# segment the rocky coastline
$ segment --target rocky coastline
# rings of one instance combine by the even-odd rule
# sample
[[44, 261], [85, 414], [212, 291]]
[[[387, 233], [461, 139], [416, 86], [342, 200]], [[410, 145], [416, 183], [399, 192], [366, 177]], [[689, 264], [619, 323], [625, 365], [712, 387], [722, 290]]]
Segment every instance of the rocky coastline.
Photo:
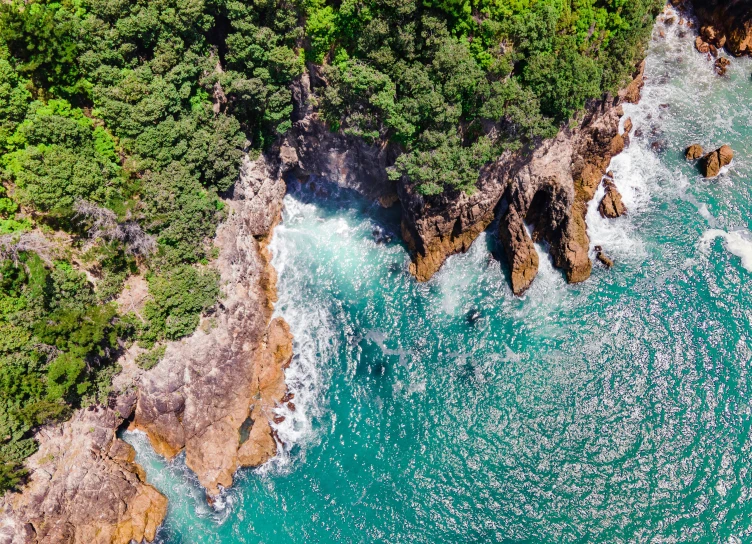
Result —
[[[386, 207], [398, 202], [402, 209], [402, 236], [412, 255], [410, 271], [419, 281], [428, 281], [451, 255], [468, 250], [475, 239], [498, 218], [498, 235], [509, 263], [511, 288], [519, 296], [533, 283], [540, 263], [533, 241], [546, 241], [555, 265], [564, 271], [569, 282], [585, 281], [592, 270], [584, 213], [606, 174], [610, 160], [628, 144], [631, 122], [623, 117], [622, 103], [639, 101], [645, 63], [640, 64], [630, 85], [617, 95], [590, 102], [577, 123], [561, 129], [555, 137], [524, 153], [508, 153], [483, 169], [475, 192], [423, 198], [408, 183], [390, 181], [386, 173], [400, 151], [390, 144], [374, 145], [331, 131], [319, 117], [311, 99], [318, 83], [316, 69], [309, 69], [294, 86], [293, 128], [282, 143], [253, 162], [246, 157], [232, 196], [227, 202], [230, 214], [215, 236], [223, 291], [222, 304], [190, 338], [169, 344], [162, 362], [149, 372], [135, 369], [119, 382], [120, 395], [114, 396], [109, 406], [77, 411], [69, 422], [38, 431], [39, 451], [28, 460], [29, 480], [21, 492], [6, 494], [0, 502], [0, 544], [53, 543], [124, 543], [153, 540], [167, 510], [167, 499], [145, 481], [144, 470], [134, 462], [134, 450], [115, 435], [124, 426], [144, 431], [157, 452], [169, 459], [182, 452], [210, 499], [230, 484], [238, 467], [258, 466], [276, 455], [278, 444], [273, 431], [275, 408], [288, 398], [283, 372], [292, 359], [292, 335], [284, 320], [272, 317], [277, 281], [266, 246], [281, 213], [286, 176], [317, 176], [357, 191]], [[736, 10], [744, 2], [712, 3], [716, 11], [695, 8], [698, 19], [723, 30], [724, 46], [734, 54], [751, 54], [752, 22]]]

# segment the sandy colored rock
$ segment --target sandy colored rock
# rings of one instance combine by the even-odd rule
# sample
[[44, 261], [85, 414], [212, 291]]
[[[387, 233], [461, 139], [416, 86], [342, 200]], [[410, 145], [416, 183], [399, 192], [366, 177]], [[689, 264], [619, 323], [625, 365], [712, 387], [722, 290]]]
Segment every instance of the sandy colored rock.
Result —
[[[263, 463], [277, 453], [270, 422], [274, 416], [273, 411], [285, 395], [284, 370], [291, 357], [292, 341], [288, 328], [281, 319], [271, 320], [273, 303], [276, 299], [276, 274], [270, 264], [270, 255], [265, 246], [272, 229], [279, 219], [285, 187], [282, 177], [296, 157], [290, 149], [280, 151], [278, 163], [263, 156], [254, 162], [245, 159], [229, 207], [229, 218], [218, 228], [215, 244], [220, 250], [217, 267], [220, 272], [223, 291], [221, 307], [213, 317], [214, 326], [199, 330], [185, 340], [170, 343], [160, 364], [141, 377], [133, 426], [145, 431], [156, 451], [169, 458], [185, 449], [187, 466], [192, 469], [210, 496], [217, 495], [220, 486], [229, 486], [238, 467]], [[245, 423], [253, 443], [243, 442], [241, 430]]]
[[598, 251], [596, 255], [596, 257], [605, 267], [609, 269], [613, 267], [614, 263], [612, 259], [606, 255], [603, 251]]
[[709, 178], [715, 177], [719, 174], [721, 169], [731, 163], [733, 159], [733, 152], [729, 145], [725, 145], [720, 148], [705, 155], [699, 163], [700, 169], [704, 177]]
[[499, 223], [499, 236], [504, 246], [510, 266], [510, 277], [512, 289], [515, 295], [521, 296], [530, 286], [538, 273], [539, 259], [532, 240], [528, 234], [522, 219], [514, 208], [510, 207], [506, 214], [504, 214]]
[[707, 54], [710, 50], [710, 45], [706, 42], [705, 42], [701, 36], [697, 36], [695, 40], [695, 46], [697, 50], [697, 51], [703, 54]]
[[613, 181], [605, 178], [604, 183], [606, 191], [599, 205], [599, 213], [606, 218], [616, 218], [625, 214], [627, 210], [622, 201], [622, 197]]
[[688, 160], [696, 160], [702, 157], [704, 153], [703, 147], [698, 144], [691, 144], [685, 151], [685, 158]]
[[624, 122], [623, 127], [623, 134], [627, 135], [632, 131], [633, 125], [631, 118], [627, 118]]
[[715, 61], [714, 66], [716, 73], [720, 76], [725, 76], [727, 72], [728, 68], [730, 64], [730, 60], [724, 57], [720, 57]]
[[0, 544], [124, 544], [154, 540], [157, 529], [166, 515], [167, 499], [146, 482], [143, 469], [134, 462], [135, 452], [131, 446], [116, 437], [116, 430], [132, 409], [135, 397], [121, 399], [111, 408], [100, 407], [78, 410], [68, 422], [43, 428], [38, 433], [39, 449], [26, 463], [30, 473], [29, 481], [20, 492], [6, 494], [0, 503]]

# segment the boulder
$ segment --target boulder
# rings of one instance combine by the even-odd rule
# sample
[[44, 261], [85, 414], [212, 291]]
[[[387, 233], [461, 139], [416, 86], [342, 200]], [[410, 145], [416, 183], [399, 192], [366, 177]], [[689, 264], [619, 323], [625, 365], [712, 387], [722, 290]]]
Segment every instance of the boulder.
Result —
[[613, 267], [614, 263], [612, 259], [607, 256], [603, 251], [598, 251], [596, 255], [597, 259], [607, 268], [609, 269]]
[[727, 72], [728, 67], [730, 64], [730, 60], [724, 57], [720, 57], [715, 61], [714, 66], [716, 73], [720, 76], [725, 76]]
[[733, 152], [729, 145], [725, 145], [705, 155], [700, 162], [700, 169], [704, 177], [709, 178], [715, 177], [719, 174], [721, 169], [731, 163], [733, 159]]
[[685, 158], [688, 160], [696, 160], [702, 157], [704, 152], [703, 148], [698, 144], [692, 144], [686, 149], [685, 154]]
[[703, 54], [707, 54], [710, 50], [710, 45], [703, 40], [701, 36], [697, 36], [695, 42], [695, 46], [698, 52], [702, 53]]
[[606, 188], [606, 192], [599, 205], [599, 211], [601, 215], [606, 218], [616, 218], [625, 214], [627, 210], [624, 204], [623, 204], [621, 195], [612, 180], [607, 178], [603, 181]]

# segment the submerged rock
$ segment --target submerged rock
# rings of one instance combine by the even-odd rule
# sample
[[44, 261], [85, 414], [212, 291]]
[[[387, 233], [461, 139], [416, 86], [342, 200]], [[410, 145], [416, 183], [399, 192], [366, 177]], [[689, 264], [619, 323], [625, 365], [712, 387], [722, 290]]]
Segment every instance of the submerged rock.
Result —
[[477, 322], [483, 318], [483, 316], [481, 312], [475, 308], [472, 308], [466, 315], [466, 321], [471, 325], [473, 325]]
[[606, 192], [599, 205], [599, 211], [601, 215], [606, 218], [616, 218], [625, 214], [627, 210], [624, 204], [623, 204], [621, 195], [612, 180], [606, 178], [604, 181]]
[[699, 164], [700, 169], [704, 177], [709, 178], [715, 177], [719, 174], [721, 169], [731, 163], [734, 155], [730, 146], [724, 145], [718, 149], [707, 154], [702, 158]]
[[685, 151], [685, 158], [688, 160], [696, 160], [702, 157], [704, 152], [703, 148], [698, 144], [691, 144]]
[[597, 251], [596, 257], [605, 267], [609, 269], [613, 267], [614, 263], [612, 259], [607, 256], [602, 250], [598, 250], [600, 251]]

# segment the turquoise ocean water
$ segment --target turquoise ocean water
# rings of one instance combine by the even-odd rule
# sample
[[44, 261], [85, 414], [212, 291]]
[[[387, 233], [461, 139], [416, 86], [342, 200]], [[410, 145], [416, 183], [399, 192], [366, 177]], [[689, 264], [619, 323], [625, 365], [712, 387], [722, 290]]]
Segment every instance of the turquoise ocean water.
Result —
[[[212, 510], [181, 457], [169, 464], [154, 454], [142, 434], [126, 433], [153, 484], [170, 498], [170, 509], [158, 541], [164, 544], [227, 543], [650, 542], [752, 542], [752, 368], [752, 59], [733, 60], [727, 79], [714, 76], [711, 64], [693, 50], [691, 33], [682, 38], [676, 25], [651, 44], [643, 102], [625, 109], [642, 133], [611, 165], [630, 214], [613, 222], [599, 218], [593, 201], [588, 219], [592, 245], [602, 245], [617, 263], [610, 272], [597, 265], [590, 280], [570, 287], [539, 246], [542, 264], [539, 277], [524, 298], [512, 297], [505, 265], [499, 263], [493, 229], [479, 238], [468, 254], [452, 257], [432, 281], [418, 285], [406, 272], [408, 257], [398, 238], [398, 212], [381, 210], [349, 192], [290, 186], [283, 218], [272, 243], [280, 297], [276, 312], [288, 320], [295, 336], [295, 358], [287, 376], [298, 408], [278, 428], [285, 452], [259, 470], [240, 470], [235, 483]], [[717, 180], [706, 181], [681, 157], [684, 146], [697, 142], [711, 148], [728, 142], [738, 157]], [[663, 154], [650, 149], [656, 139], [668, 143]], [[481, 315], [473, 324], [467, 318], [470, 311]], [[378, 244], [384, 233], [394, 240]]]

